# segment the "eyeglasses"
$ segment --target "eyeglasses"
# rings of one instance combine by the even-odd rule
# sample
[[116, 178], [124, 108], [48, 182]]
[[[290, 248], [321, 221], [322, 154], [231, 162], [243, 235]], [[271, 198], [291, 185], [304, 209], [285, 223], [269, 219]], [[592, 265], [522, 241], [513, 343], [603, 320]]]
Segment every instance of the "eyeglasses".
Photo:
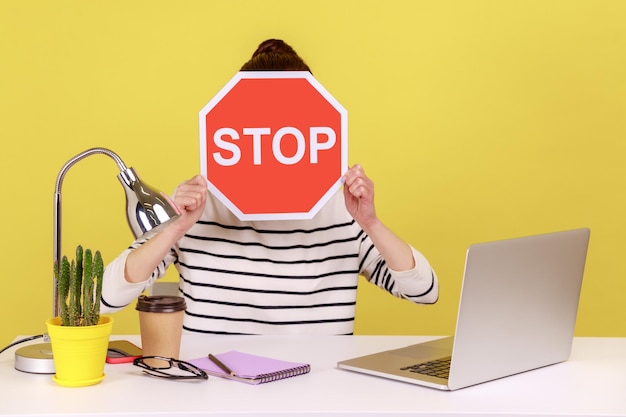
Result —
[[[188, 362], [182, 361], [177, 359], [158, 356], [146, 356], [134, 359], [133, 364], [136, 366], [143, 368], [143, 372], [149, 375], [162, 378], [179, 380], [188, 379], [208, 379], [208, 376], [206, 372], [198, 367]], [[149, 365], [146, 361], [154, 363], [154, 361], [163, 365], [157, 366]], [[179, 370], [188, 373], [186, 374], [173, 373]], [[171, 372], [166, 372], [167, 370], [171, 370]]]

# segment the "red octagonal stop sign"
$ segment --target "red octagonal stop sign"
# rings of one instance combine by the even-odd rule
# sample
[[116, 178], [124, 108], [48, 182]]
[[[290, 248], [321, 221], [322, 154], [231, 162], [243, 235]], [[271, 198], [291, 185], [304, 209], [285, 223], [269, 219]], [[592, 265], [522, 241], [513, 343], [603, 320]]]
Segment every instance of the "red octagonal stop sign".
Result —
[[200, 111], [201, 172], [208, 181], [209, 190], [215, 195], [241, 220], [311, 219], [328, 199], [340, 188], [342, 176], [347, 169], [347, 111], [307, 72], [277, 71], [273, 72], [240, 72]]

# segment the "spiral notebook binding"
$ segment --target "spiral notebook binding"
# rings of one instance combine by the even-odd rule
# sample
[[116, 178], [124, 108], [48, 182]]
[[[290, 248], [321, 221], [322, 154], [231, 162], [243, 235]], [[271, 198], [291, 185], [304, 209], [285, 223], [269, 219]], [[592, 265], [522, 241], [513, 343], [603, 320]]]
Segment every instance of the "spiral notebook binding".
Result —
[[271, 382], [288, 378], [304, 374], [310, 372], [310, 365], [307, 364], [290, 369], [267, 374], [258, 375], [257, 378], [253, 379], [260, 381], [257, 383], [264, 383]]

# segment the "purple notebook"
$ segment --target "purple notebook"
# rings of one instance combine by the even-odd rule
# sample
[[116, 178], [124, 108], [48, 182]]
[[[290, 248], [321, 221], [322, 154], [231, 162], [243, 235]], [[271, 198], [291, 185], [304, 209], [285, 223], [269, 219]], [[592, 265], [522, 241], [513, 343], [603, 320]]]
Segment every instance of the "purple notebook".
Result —
[[235, 380], [251, 384], [259, 384], [278, 380], [304, 374], [310, 372], [310, 364], [285, 361], [262, 356], [255, 355], [233, 350], [228, 352], [217, 354], [214, 355], [235, 374], [234, 376], [227, 373], [211, 360], [207, 357], [196, 358], [188, 361], [204, 370], [211, 375]]

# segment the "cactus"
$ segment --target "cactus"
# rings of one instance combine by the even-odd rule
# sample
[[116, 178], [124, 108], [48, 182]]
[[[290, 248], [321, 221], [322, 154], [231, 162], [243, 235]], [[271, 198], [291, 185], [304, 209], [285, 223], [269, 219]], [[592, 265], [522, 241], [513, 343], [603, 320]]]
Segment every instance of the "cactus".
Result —
[[94, 258], [93, 274], [96, 280], [96, 286], [94, 296], [95, 298], [92, 304], [92, 309], [91, 313], [92, 317], [92, 322], [98, 323], [100, 315], [100, 301], [102, 293], [103, 280], [104, 268], [104, 263], [100, 252], [96, 251]]
[[89, 249], [85, 251], [84, 260], [83, 278], [84, 280], [82, 295], [83, 301], [82, 300], [83, 312], [83, 317], [86, 322], [91, 322], [92, 318], [91, 316], [94, 297], [93, 290], [94, 290], [93, 275], [93, 268], [92, 255]]
[[83, 250], [82, 246], [78, 245], [76, 249], [76, 258], [70, 262], [67, 257], [63, 256], [60, 267], [56, 262], [54, 268], [59, 298], [61, 319], [64, 326], [86, 326], [98, 324], [100, 316], [100, 304], [104, 266], [100, 251], [96, 251], [93, 257], [90, 249]]
[[54, 270], [57, 283], [57, 287], [59, 299], [63, 301], [60, 302], [60, 311], [62, 322], [69, 323], [69, 314], [67, 304], [65, 301], [68, 297], [69, 293], [69, 289], [70, 267], [68, 259], [64, 256], [60, 267], [55, 261], [55, 266]]

